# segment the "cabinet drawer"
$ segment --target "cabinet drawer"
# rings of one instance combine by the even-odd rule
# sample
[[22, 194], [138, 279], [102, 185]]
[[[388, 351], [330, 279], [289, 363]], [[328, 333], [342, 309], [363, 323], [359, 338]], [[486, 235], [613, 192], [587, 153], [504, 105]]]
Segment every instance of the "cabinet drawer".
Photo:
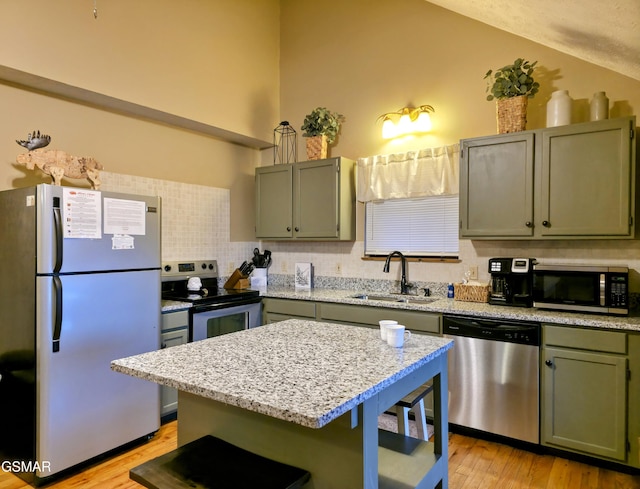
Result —
[[543, 341], [545, 345], [551, 345], [571, 348], [623, 354], [627, 353], [627, 334], [622, 332], [602, 331], [564, 326], [544, 325], [543, 330]]
[[263, 308], [266, 313], [272, 313], [281, 314], [289, 316], [293, 316], [306, 317], [315, 319], [316, 313], [316, 304], [312, 302], [300, 300], [273, 299], [269, 298], [263, 298]]
[[378, 326], [378, 321], [385, 319], [393, 319], [404, 325], [408, 329], [415, 331], [436, 334], [440, 334], [441, 330], [441, 316], [437, 314], [426, 313], [413, 311], [407, 311], [396, 309], [346, 305], [342, 304], [322, 303], [319, 306], [319, 320], [335, 321], [370, 326]]
[[179, 310], [181, 311], [168, 312], [161, 314], [162, 324], [162, 331], [168, 330], [181, 327], [188, 327], [188, 310]]
[[169, 332], [163, 332], [161, 335], [161, 348], [166, 348], [178, 345], [185, 344], [188, 342], [188, 328], [184, 328]]

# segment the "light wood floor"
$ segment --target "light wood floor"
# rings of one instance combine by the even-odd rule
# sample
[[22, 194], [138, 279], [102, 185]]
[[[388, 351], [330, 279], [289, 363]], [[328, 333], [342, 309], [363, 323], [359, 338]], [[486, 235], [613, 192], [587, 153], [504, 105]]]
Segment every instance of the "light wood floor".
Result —
[[[640, 477], [596, 467], [548, 455], [539, 455], [500, 444], [450, 433], [449, 452], [449, 489], [527, 489], [531, 488], [562, 489], [640, 489]], [[162, 426], [159, 432], [150, 442], [90, 467], [78, 474], [59, 482], [48, 485], [45, 489], [142, 489], [140, 485], [129, 480], [129, 469], [176, 448], [177, 444], [176, 438], [177, 422], [173, 421]], [[31, 487], [11, 474], [0, 472], [0, 489], [27, 489]]]

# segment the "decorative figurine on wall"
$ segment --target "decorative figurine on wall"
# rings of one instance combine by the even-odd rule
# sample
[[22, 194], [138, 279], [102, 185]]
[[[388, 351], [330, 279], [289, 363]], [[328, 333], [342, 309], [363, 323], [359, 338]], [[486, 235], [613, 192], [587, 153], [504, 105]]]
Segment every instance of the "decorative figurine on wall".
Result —
[[98, 190], [100, 186], [99, 170], [103, 169], [102, 165], [91, 157], [77, 157], [60, 150], [40, 150], [51, 142], [51, 137], [36, 131], [27, 135], [27, 140], [15, 140], [18, 144], [28, 149], [29, 153], [17, 155], [17, 163], [25, 165], [27, 169], [32, 170], [36, 167], [53, 178], [53, 184], [59, 186], [63, 177], [78, 179], [83, 178], [89, 181], [93, 189]]

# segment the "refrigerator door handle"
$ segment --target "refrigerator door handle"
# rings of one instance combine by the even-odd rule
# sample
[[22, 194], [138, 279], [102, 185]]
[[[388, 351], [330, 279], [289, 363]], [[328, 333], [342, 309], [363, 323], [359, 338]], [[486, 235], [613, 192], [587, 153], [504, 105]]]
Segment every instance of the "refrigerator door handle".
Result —
[[59, 351], [59, 346], [62, 324], [62, 282], [59, 276], [53, 276], [53, 286], [55, 294], [55, 304], [52, 339], [53, 340], [52, 349], [54, 353]]
[[63, 254], [63, 235], [62, 220], [60, 206], [60, 197], [53, 197], [53, 214], [54, 224], [55, 246], [55, 260], [53, 272], [58, 274], [62, 266]]

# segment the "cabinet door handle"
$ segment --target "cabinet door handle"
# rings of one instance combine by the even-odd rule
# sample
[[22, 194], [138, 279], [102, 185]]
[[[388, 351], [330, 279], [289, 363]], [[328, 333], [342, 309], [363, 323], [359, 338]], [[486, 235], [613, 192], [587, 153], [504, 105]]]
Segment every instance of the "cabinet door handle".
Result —
[[550, 222], [546, 220], [545, 220], [542, 222], [543, 226], [548, 227], [550, 227]]
[[549, 366], [547, 367], [551, 367], [553, 366], [553, 362], [550, 360], [546, 360], [545, 363], [545, 365]]
[[531, 221], [527, 221], [525, 224], [527, 228], [528, 227], [531, 228], [532, 227], [532, 223]]
[[291, 231], [291, 227], [288, 226], [286, 229], [289, 233]]
[[299, 228], [297, 227], [295, 227], [295, 232], [299, 232]]

